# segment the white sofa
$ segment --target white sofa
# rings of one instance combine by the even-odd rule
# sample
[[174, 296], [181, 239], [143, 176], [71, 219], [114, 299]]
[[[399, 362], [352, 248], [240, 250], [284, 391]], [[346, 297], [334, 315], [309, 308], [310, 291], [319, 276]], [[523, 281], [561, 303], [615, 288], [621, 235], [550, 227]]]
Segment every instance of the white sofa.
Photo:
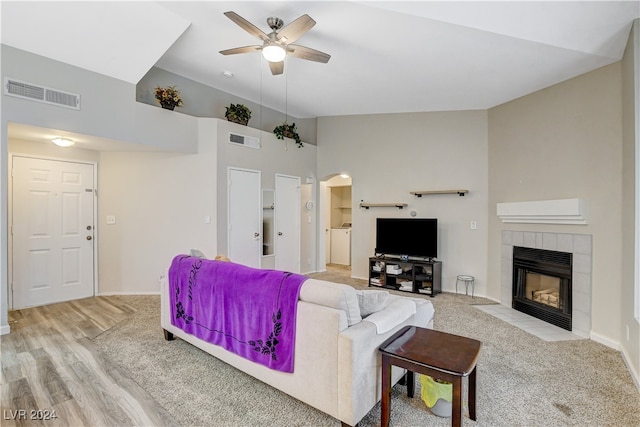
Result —
[[[171, 324], [168, 280], [162, 279], [161, 325], [167, 339], [177, 336], [221, 360], [313, 407], [338, 419], [344, 424], [355, 426], [373, 407], [381, 399], [381, 358], [376, 348], [405, 324], [432, 328], [434, 311], [431, 301], [417, 298], [390, 295], [383, 309], [362, 319], [358, 302], [358, 292], [351, 286], [313, 279], [306, 280], [301, 289], [297, 310], [294, 373], [282, 373], [250, 361], [184, 332]], [[394, 384], [403, 376], [404, 370], [393, 367], [392, 378]]]

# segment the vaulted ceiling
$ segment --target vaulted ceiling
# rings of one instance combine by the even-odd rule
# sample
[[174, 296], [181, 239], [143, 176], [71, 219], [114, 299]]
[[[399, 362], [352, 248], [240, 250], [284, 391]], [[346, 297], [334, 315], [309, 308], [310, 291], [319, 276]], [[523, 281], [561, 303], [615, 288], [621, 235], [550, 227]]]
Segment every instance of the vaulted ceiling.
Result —
[[[287, 109], [289, 114], [299, 118], [374, 113], [486, 109], [617, 61], [621, 59], [633, 20], [640, 17], [640, 1], [543, 1], [539, 2], [431, 1], [272, 1], [54, 2], [14, 2], [2, 1], [2, 43], [135, 84], [154, 66], [279, 110]], [[224, 56], [217, 52], [234, 47], [261, 43], [223, 15], [224, 11], [234, 11], [267, 33], [266, 17], [277, 16], [287, 23], [307, 13], [318, 23], [295, 43], [329, 53], [331, 60], [325, 64], [287, 57], [284, 75], [272, 76], [260, 53]], [[224, 71], [232, 73], [233, 77], [224, 77]]]

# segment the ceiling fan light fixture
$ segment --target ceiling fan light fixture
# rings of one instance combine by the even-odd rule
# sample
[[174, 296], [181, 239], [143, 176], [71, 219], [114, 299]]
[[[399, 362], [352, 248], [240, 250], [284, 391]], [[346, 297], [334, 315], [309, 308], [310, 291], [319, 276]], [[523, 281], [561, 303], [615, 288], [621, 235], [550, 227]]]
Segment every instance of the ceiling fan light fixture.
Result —
[[53, 143], [61, 147], [69, 147], [75, 144], [75, 142], [73, 140], [65, 138], [62, 138], [58, 137], [58, 138], [51, 139]]
[[279, 62], [283, 61], [286, 55], [284, 48], [276, 44], [271, 44], [263, 47], [262, 52], [263, 56], [267, 61], [272, 62]]

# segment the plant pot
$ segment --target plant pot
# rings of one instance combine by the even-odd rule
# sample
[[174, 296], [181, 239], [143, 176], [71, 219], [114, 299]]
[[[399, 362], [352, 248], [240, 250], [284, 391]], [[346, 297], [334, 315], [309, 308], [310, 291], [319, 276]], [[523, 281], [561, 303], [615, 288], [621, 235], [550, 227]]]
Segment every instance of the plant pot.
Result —
[[161, 104], [161, 106], [163, 109], [174, 110], [175, 106], [176, 105], [170, 104]]
[[248, 119], [237, 119], [239, 118], [229, 116], [227, 119], [228, 121], [246, 126], [247, 126], [248, 122]]

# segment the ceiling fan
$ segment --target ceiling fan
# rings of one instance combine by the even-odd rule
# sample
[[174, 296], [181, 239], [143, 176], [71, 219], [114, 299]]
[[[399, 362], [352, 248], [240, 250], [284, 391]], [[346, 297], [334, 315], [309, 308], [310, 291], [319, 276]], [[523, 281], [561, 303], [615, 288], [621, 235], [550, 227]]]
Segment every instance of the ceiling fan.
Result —
[[268, 35], [254, 25], [234, 12], [230, 11], [223, 14], [247, 32], [263, 41], [263, 45], [246, 46], [219, 51], [222, 55], [228, 55], [261, 51], [263, 55], [268, 62], [273, 75], [283, 74], [284, 68], [284, 59], [287, 54], [302, 59], [324, 63], [329, 61], [330, 55], [320, 51], [303, 46], [291, 44], [311, 29], [316, 23], [312, 18], [305, 14], [283, 27], [283, 22], [280, 18], [274, 17], [267, 18], [267, 23], [272, 30]]

